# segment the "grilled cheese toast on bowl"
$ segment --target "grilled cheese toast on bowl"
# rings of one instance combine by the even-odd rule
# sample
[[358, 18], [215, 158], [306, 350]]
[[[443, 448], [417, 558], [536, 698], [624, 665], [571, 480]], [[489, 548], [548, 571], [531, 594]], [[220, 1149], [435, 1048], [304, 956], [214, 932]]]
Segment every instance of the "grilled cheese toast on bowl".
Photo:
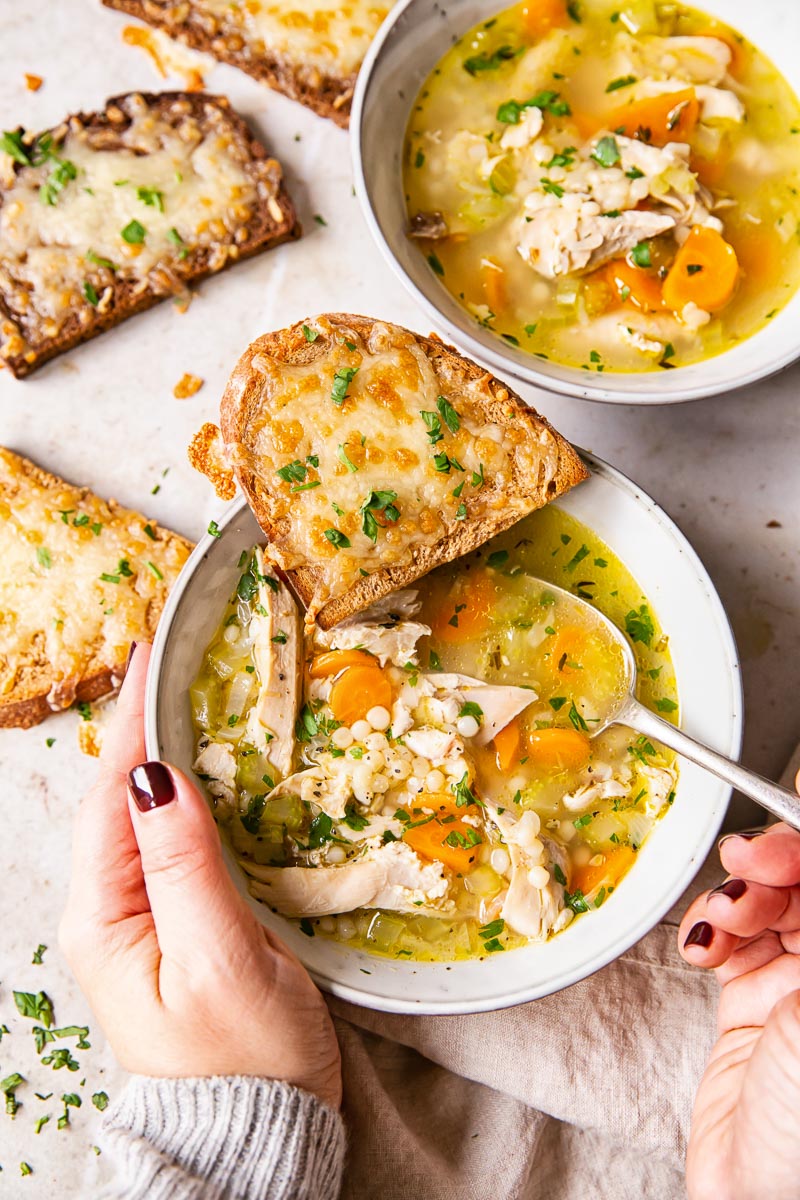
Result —
[[[410, 1011], [462, 1011], [495, 1007], [544, 994], [588, 973], [634, 940], [673, 902], [719, 825], [727, 792], [619, 728], [593, 739], [591, 731], [614, 673], [608, 646], [547, 588], [548, 580], [591, 598], [630, 635], [645, 684], [645, 702], [680, 713], [715, 742], [736, 745], [740, 724], [734, 653], [709, 582], [685, 542], [649, 500], [603, 464], [592, 461], [592, 475], [547, 505], [548, 483], [583, 477], [579, 456], [502, 384], [442, 344], [367, 318], [330, 313], [257, 340], [239, 362], [223, 399], [220, 428], [204, 428], [191, 453], [227, 496], [238, 481], [246, 498], [231, 506], [190, 561], [155, 642], [146, 705], [148, 752], [197, 773], [207, 789], [236, 878], [261, 920], [282, 933], [325, 987], [376, 1007]], [[499, 503], [495, 523], [452, 554], [451, 530], [482, 526], [485, 502], [506, 492], [514, 501], [511, 520]], [[437, 521], [420, 540], [417, 524], [426, 508]], [[536, 466], [533, 482], [515, 471], [519, 456]], [[710, 710], [703, 703], [709, 677], [719, 691]], [[399, 449], [414, 456], [399, 469], [390, 456]]]

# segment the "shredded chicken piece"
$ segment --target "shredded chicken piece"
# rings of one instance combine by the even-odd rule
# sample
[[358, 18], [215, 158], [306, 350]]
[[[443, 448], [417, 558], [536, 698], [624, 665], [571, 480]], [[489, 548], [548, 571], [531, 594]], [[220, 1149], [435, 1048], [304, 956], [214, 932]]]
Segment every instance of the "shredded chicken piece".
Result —
[[214, 796], [232, 806], [236, 805], [236, 760], [232, 745], [215, 741], [202, 737], [198, 743], [199, 752], [193, 764], [193, 770], [200, 775], [207, 776], [206, 785], [209, 792]]
[[[743, 121], [745, 116], [745, 107], [734, 91], [704, 84], [694, 84], [694, 92], [701, 106], [700, 119], [706, 122], [716, 120]], [[686, 90], [686, 81], [678, 79], [659, 80], [650, 78], [641, 80], [634, 86], [634, 99], [658, 96], [666, 93]]]
[[295, 602], [285, 585], [275, 579], [265, 565], [262, 550], [256, 552], [256, 565], [260, 576], [268, 576], [275, 586], [271, 587], [262, 582], [259, 586], [258, 604], [251, 618], [250, 628], [253, 638], [253, 656], [259, 680], [259, 693], [254, 707], [258, 721], [265, 731], [274, 735], [268, 750], [269, 760], [282, 777], [292, 773], [294, 746], [294, 729], [301, 689], [301, 655], [302, 651], [299, 616]]
[[645, 63], [654, 67], [670, 76], [676, 76], [689, 82], [715, 85], [722, 81], [730, 65], [732, 54], [730, 47], [723, 41], [712, 36], [682, 36], [660, 37], [653, 36], [642, 39], [640, 43], [640, 52]]
[[320, 916], [352, 911], [357, 908], [384, 908], [400, 912], [418, 913], [432, 910], [438, 915], [452, 911], [454, 906], [447, 896], [449, 885], [440, 863], [424, 863], [411, 848], [400, 840], [376, 849], [371, 849], [363, 856], [339, 866], [315, 867], [264, 867], [243, 860], [242, 865], [251, 877], [249, 884], [251, 893], [285, 915], [299, 917]]
[[659, 358], [663, 355], [665, 348], [665, 343], [647, 336], [643, 333], [623, 323], [619, 323], [617, 327], [621, 341], [625, 342], [642, 353], [655, 358]]

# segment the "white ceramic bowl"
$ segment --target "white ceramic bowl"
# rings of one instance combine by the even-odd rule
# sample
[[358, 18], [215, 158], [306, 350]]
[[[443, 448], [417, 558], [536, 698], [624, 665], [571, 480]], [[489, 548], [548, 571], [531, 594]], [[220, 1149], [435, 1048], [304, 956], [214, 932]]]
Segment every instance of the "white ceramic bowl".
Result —
[[[287, 941], [324, 990], [367, 1007], [393, 1012], [450, 1013], [485, 1011], [528, 1001], [559, 990], [593, 973], [628, 949], [660, 919], [685, 890], [713, 844], [725, 813], [730, 789], [687, 762], [682, 767], [674, 805], [647, 840], [632, 871], [599, 911], [584, 917], [548, 943], [478, 960], [444, 964], [423, 964], [383, 959], [318, 936], [310, 940], [299, 929], [248, 897], [258, 918]], [[724, 610], [705, 569], [682, 534], [648, 496], [613, 468], [586, 454], [592, 477], [557, 503], [592, 528], [633, 571], [670, 638], [680, 696], [683, 727], [729, 757], [739, 755], [742, 726], [740, 677], [735, 645]], [[219, 522], [221, 537], [204, 537], [176, 582], [158, 628], [148, 679], [145, 710], [147, 755], [173, 762], [191, 777], [194, 741], [188, 691], [239, 575], [238, 562], [241, 551], [264, 539], [246, 503], [238, 501]], [[228, 862], [243, 894], [247, 895], [240, 870], [230, 855]]]
[[[427, 76], [454, 41], [479, 22], [511, 6], [508, 0], [400, 0], [382, 27], [359, 73], [350, 127], [356, 191], [372, 235], [394, 271], [439, 328], [462, 349], [500, 373], [554, 391], [593, 400], [632, 404], [665, 404], [726, 393], [777, 372], [800, 356], [800, 291], [763, 330], [719, 356], [697, 364], [659, 372], [598, 374], [541, 360], [516, 349], [479, 324], [462, 308], [430, 269], [419, 249], [406, 235], [407, 220], [402, 181], [402, 157], [405, 132], [412, 105]], [[796, 91], [800, 92], [800, 4], [795, 0], [769, 0], [765, 6], [754, 5], [748, 0], [699, 0], [696, 6], [736, 27], [773, 60]]]

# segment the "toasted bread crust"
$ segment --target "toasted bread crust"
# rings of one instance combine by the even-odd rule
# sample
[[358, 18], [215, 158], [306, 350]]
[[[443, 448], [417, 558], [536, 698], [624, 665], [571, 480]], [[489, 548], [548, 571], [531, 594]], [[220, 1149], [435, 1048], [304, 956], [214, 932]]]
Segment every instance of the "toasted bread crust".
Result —
[[[15, 672], [13, 687], [0, 698], [0, 728], [30, 728], [73, 702], [94, 701], [115, 691], [120, 685], [125, 674], [127, 651], [126, 646], [117, 661], [109, 664], [92, 655], [82, 679], [62, 681], [73, 686], [65, 704], [58, 698], [58, 684], [47, 659], [12, 662]], [[13, 469], [15, 486], [8, 487], [0, 480], [0, 501], [7, 503], [12, 511], [25, 503], [26, 492], [30, 485], [37, 485], [56, 495], [72, 492], [78, 505], [82, 500], [95, 498], [90, 489], [83, 487], [74, 488], [59, 477], [46, 471], [31, 461], [0, 446], [0, 458]], [[153, 563], [164, 567], [164, 553], [178, 547], [188, 556], [193, 544], [178, 534], [162, 528], [155, 521], [150, 522]], [[148, 604], [143, 627], [131, 630], [131, 640], [152, 640], [163, 606], [155, 601]], [[110, 500], [104, 503], [112, 519], [118, 519], [122, 526], [133, 517], [143, 522], [147, 519]]]
[[[300, 236], [302, 231], [291, 200], [281, 181], [273, 200], [279, 211], [279, 220], [266, 201], [260, 202], [258, 215], [245, 240], [237, 244], [235, 257], [228, 258], [223, 268], [212, 264], [213, 245], [192, 248], [183, 260], [179, 256], [168, 264], [168, 280], [162, 288], [137, 289], [134, 280], [114, 279], [110, 303], [104, 311], [73, 311], [55, 337], [40, 336], [33, 345], [28, 335], [26, 349], [17, 354], [3, 353], [3, 361], [18, 379], [27, 377], [46, 362], [169, 297], [237, 262]], [[90, 133], [103, 135], [124, 130], [130, 122], [119, 106], [131, 95], [140, 96], [154, 114], [179, 122], [180, 114], [176, 108], [203, 126], [211, 109], [221, 113], [244, 157], [244, 169], [255, 180], [267, 169], [280, 176], [280, 167], [232, 108], [226, 97], [184, 92], [126, 94], [110, 98], [103, 111], [89, 114], [81, 113], [68, 117], [62, 129], [77, 122]], [[10, 298], [0, 290], [0, 314], [16, 324], [20, 319]], [[0, 207], [4, 201], [4, 190], [0, 186]]]
[[[558, 450], [557, 471], [543, 488], [540, 482], [515, 478], [515, 493], [528, 498], [532, 512], [587, 478], [588, 473], [577, 453], [546, 421], [509, 388], [451, 346], [434, 337], [426, 338], [404, 330], [425, 352], [437, 373], [457, 371], [462, 380], [482, 380], [488, 392], [484, 407], [488, 420], [507, 425], [509, 404], [515, 418], [537, 432], [545, 431]], [[443, 563], [465, 555], [520, 519], [520, 511], [514, 510], [490, 518], [467, 521], [434, 544], [417, 546], [412, 563], [381, 568], [356, 582], [347, 592], [324, 603], [316, 618], [321, 628], [327, 629]], [[302, 333], [303, 321], [295, 326], [262, 336], [249, 346], [232, 373], [220, 404], [220, 428], [225, 445], [243, 441], [243, 431], [262, 403], [263, 378], [252, 362], [261, 353], [287, 363], [312, 361], [326, 351], [316, 343], [308, 343]], [[263, 487], [255, 475], [237, 466], [233, 470], [258, 522], [269, 539], [275, 535], [263, 499]], [[286, 573], [303, 603], [309, 605], [315, 592], [320, 569], [309, 564]], [[341, 322], [365, 338], [375, 322], [363, 316], [335, 313], [324, 315], [333, 323]]]
[[211, 54], [219, 60], [242, 70], [258, 81], [299, 102], [321, 116], [330, 119], [343, 129], [349, 126], [350, 111], [356, 76], [342, 78], [318, 73], [318, 78], [311, 84], [290, 60], [266, 53], [258, 56], [251, 55], [240, 39], [217, 36], [207, 31], [198, 15], [189, 4], [186, 19], [178, 22], [173, 15], [175, 10], [174, 0], [101, 0], [105, 6], [146, 22], [196, 50]]

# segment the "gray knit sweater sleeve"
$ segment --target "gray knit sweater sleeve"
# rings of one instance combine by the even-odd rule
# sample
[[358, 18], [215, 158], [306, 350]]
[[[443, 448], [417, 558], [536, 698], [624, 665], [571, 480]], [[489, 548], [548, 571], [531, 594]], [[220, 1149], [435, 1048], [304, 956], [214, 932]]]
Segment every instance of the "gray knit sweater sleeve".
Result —
[[341, 1115], [308, 1093], [283, 1083], [248, 1077], [161, 1079], [133, 1076], [119, 1100], [107, 1111], [100, 1145], [112, 1160], [117, 1173], [102, 1200], [337, 1200], [344, 1158], [345, 1135]]

